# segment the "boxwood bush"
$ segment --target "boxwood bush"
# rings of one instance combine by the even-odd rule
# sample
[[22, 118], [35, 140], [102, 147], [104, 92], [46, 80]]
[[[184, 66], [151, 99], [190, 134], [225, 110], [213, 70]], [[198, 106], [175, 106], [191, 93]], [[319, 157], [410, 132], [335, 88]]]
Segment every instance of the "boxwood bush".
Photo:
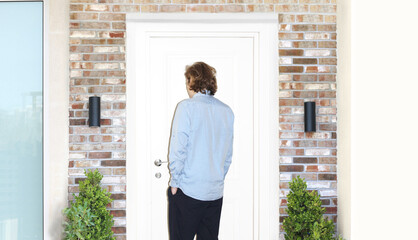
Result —
[[116, 240], [111, 229], [114, 223], [113, 217], [110, 213], [110, 211], [106, 209], [106, 206], [113, 201], [110, 197], [111, 194], [105, 189], [101, 188], [100, 182], [103, 177], [97, 169], [93, 172], [92, 170], [84, 170], [85, 174], [88, 177], [83, 181], [79, 181], [79, 195], [77, 196], [73, 193], [75, 201], [71, 203], [71, 207], [64, 209], [63, 211], [66, 217], [65, 228], [65, 239], [68, 240]]
[[308, 191], [306, 182], [298, 176], [290, 182], [290, 192], [287, 196], [287, 212], [289, 216], [284, 219], [283, 225], [285, 232], [285, 240], [327, 240], [342, 239], [341, 236], [334, 238], [334, 225], [332, 220], [326, 220], [323, 218], [323, 214], [326, 210], [325, 208], [321, 207], [322, 203], [320, 199], [320, 195], [315, 191]]

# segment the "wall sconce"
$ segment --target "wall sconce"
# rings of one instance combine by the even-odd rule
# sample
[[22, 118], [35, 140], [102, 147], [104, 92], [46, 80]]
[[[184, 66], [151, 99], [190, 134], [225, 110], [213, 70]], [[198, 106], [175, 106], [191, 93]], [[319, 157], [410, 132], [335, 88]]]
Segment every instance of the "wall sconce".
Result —
[[93, 97], [89, 97], [89, 126], [92, 127], [100, 127], [100, 116], [101, 118], [100, 109], [100, 97], [96, 96], [91, 96]]
[[310, 101], [312, 102], [304, 102], [304, 118], [305, 128], [305, 132], [315, 132], [316, 130], [316, 107], [315, 101]]

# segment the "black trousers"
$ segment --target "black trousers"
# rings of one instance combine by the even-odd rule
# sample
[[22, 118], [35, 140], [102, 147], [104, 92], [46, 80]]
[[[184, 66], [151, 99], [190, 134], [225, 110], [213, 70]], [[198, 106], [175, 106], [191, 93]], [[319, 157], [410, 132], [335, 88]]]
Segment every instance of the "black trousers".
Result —
[[197, 240], [218, 240], [219, 227], [223, 197], [219, 199], [211, 201], [202, 201], [185, 195], [179, 187], [175, 195], [173, 195], [171, 191], [171, 186], [169, 186], [167, 191], [169, 207], [168, 212], [168, 220], [170, 240], [193, 240], [195, 235], [197, 234]]

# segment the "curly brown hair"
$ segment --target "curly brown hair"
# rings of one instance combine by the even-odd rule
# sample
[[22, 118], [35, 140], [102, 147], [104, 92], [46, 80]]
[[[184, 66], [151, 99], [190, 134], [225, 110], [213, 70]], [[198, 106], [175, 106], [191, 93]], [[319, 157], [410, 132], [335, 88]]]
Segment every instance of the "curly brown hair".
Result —
[[191, 65], [186, 65], [185, 72], [184, 74], [191, 90], [198, 92], [204, 93], [205, 89], [210, 91], [209, 95], [213, 95], [217, 92], [217, 88], [216, 69], [209, 65], [204, 62], [199, 61], [194, 63]]

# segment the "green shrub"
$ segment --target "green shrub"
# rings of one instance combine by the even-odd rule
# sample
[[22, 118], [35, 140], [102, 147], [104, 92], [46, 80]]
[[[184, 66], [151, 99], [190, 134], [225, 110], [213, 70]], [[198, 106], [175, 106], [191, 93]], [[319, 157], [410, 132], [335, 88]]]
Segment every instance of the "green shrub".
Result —
[[79, 195], [77, 196], [73, 193], [75, 200], [71, 205], [71, 207], [63, 210], [67, 218], [67, 222], [65, 224], [65, 240], [86, 240], [90, 239], [95, 240], [116, 240], [111, 229], [114, 223], [113, 216], [106, 208], [106, 206], [113, 201], [110, 197], [111, 194], [100, 186], [100, 182], [103, 177], [97, 169], [93, 172], [84, 170], [85, 174], [88, 177], [83, 181], [79, 181]]
[[90, 209], [87, 204], [87, 202], [84, 202], [84, 205], [74, 205], [69, 208], [64, 209], [64, 213], [67, 217], [68, 221], [64, 223], [65, 227], [65, 231], [66, 237], [65, 239], [91, 239], [91, 235], [88, 228], [94, 225], [93, 218], [97, 217], [91, 213]]
[[314, 225], [313, 225], [311, 237], [308, 239], [317, 240], [330, 240], [334, 239], [334, 225], [332, 221], [333, 220], [323, 220], [325, 219], [321, 217], [320, 222], [314, 222]]
[[[332, 220], [325, 220], [323, 217], [323, 213], [327, 210], [321, 207], [322, 203], [319, 195], [316, 191], [308, 192], [306, 182], [298, 176], [290, 182], [290, 192], [287, 196], [287, 212], [289, 216], [284, 219], [283, 226], [286, 233], [284, 238], [287, 240], [334, 240], [334, 225]], [[341, 239], [340, 237], [335, 239]]]

